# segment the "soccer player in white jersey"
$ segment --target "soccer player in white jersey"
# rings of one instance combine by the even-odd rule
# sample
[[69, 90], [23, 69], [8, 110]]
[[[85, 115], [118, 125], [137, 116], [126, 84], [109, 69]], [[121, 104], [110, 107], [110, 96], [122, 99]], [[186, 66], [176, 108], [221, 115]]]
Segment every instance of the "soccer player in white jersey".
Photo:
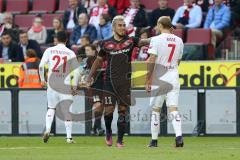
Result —
[[[165, 99], [166, 99], [166, 104], [168, 108], [169, 114], [169, 118], [172, 122], [172, 123], [176, 136], [175, 143], [176, 141], [176, 147], [183, 147], [183, 143], [181, 123], [181, 118], [178, 112], [178, 100], [180, 88], [179, 75], [178, 70], [178, 66], [182, 57], [184, 45], [182, 39], [172, 34], [172, 26], [171, 21], [169, 17], [164, 16], [159, 18], [158, 23], [158, 29], [160, 30], [161, 34], [152, 38], [148, 52], [150, 56], [148, 64], [148, 71], [145, 88], [147, 92], [151, 92], [150, 104], [152, 108], [151, 127], [152, 139], [148, 147], [157, 147], [157, 142], [160, 126], [160, 115], [161, 109]], [[164, 83], [171, 86], [171, 89], [164, 94]]]
[[[55, 113], [57, 105], [64, 105], [60, 103], [65, 100], [72, 100], [74, 95], [70, 94], [75, 90], [76, 90], [79, 78], [79, 72], [77, 68], [78, 66], [78, 62], [75, 53], [66, 47], [67, 38], [67, 34], [63, 31], [56, 33], [57, 44], [56, 46], [48, 48], [44, 53], [39, 66], [39, 72], [42, 84], [46, 86], [47, 84], [47, 92], [48, 110], [46, 116], [46, 130], [43, 136], [43, 142], [47, 144], [50, 135], [51, 127]], [[67, 138], [67, 143], [74, 143], [72, 136], [72, 120], [69, 112], [64, 114], [64, 116]], [[48, 67], [48, 77], [46, 82], [44, 74], [44, 68], [47, 63]], [[68, 74], [74, 69], [74, 73], [72, 83], [71, 85], [71, 74]], [[66, 106], [60, 106], [63, 107], [68, 107]]]

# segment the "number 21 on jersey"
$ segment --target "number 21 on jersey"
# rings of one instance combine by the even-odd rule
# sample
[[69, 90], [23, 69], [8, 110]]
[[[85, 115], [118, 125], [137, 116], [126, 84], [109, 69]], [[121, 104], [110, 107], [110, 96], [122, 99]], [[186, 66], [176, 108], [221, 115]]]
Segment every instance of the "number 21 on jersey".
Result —
[[59, 69], [57, 68], [61, 67], [59, 65], [61, 61], [63, 61], [62, 68], [62, 72], [65, 73], [66, 71], [67, 57], [68, 56], [61, 57], [58, 55], [54, 55], [56, 56], [53, 56], [52, 60], [56, 62], [52, 70], [52, 72], [59, 72]]

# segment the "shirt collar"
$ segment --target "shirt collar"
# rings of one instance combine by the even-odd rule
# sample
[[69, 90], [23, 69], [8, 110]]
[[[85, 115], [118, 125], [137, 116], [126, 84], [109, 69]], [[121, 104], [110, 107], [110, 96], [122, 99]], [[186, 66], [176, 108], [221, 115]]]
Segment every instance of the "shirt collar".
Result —
[[61, 43], [60, 43], [56, 45], [60, 47], [65, 47], [65, 44]]

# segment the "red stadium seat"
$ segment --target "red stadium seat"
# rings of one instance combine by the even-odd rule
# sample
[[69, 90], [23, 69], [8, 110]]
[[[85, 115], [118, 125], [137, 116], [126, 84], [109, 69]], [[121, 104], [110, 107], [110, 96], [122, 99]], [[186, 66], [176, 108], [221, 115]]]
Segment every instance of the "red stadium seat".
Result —
[[157, 8], [158, 7], [158, 3], [157, 2], [159, 1], [155, 0], [142, 0], [141, 3], [145, 6], [147, 10], [152, 10]]
[[212, 35], [211, 34], [211, 30], [209, 29], [189, 29], [187, 35], [187, 43], [194, 43], [202, 45], [206, 45], [208, 49], [208, 59], [213, 59], [215, 58], [213, 45], [211, 43], [211, 39]]
[[36, 15], [15, 15], [14, 20], [15, 24], [17, 24], [20, 28], [21, 29], [25, 30], [31, 27], [33, 22], [33, 20], [35, 16]]
[[184, 0], [168, 0], [168, 7], [173, 9], [176, 10], [181, 6], [182, 6], [184, 2], [182, 1]]
[[69, 4], [68, 5], [68, 0], [59, 0], [59, 7], [57, 11], [55, 12], [60, 13], [62, 13], [68, 8]]
[[184, 39], [184, 33], [183, 29], [175, 29], [174, 32], [175, 35], [183, 39]]
[[195, 43], [210, 44], [211, 42], [211, 30], [209, 29], [189, 29], [187, 35], [187, 43]]
[[52, 23], [54, 18], [57, 17], [63, 18], [61, 17], [64, 15], [60, 14], [45, 14], [41, 17], [43, 18], [43, 22], [44, 26], [48, 29], [53, 27]]
[[17, 13], [27, 13], [29, 9], [29, 1], [27, 0], [7, 0], [6, 3], [6, 12]]
[[5, 0], [0, 0], [0, 12], [3, 12], [4, 10], [4, 5], [3, 1]]
[[54, 12], [56, 9], [56, 4], [57, 6], [56, 0], [33, 0], [33, 4], [31, 5], [33, 5], [32, 10], [30, 13], [41, 13]]

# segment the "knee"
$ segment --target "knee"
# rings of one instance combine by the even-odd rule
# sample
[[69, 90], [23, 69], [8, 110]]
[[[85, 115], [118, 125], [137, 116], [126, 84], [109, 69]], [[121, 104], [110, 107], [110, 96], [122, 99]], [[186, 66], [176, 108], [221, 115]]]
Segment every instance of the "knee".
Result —
[[177, 107], [175, 106], [170, 106], [169, 109], [170, 114], [171, 112], [175, 112], [178, 111]]
[[161, 113], [159, 112], [161, 112], [161, 107], [157, 106], [153, 106], [152, 111], [157, 112]]
[[103, 108], [100, 102], [98, 102], [94, 104], [93, 107], [93, 111], [96, 112], [102, 112], [103, 110]]
[[112, 115], [113, 113], [115, 108], [113, 107], [105, 107], [104, 115], [107, 116], [108, 115]]

